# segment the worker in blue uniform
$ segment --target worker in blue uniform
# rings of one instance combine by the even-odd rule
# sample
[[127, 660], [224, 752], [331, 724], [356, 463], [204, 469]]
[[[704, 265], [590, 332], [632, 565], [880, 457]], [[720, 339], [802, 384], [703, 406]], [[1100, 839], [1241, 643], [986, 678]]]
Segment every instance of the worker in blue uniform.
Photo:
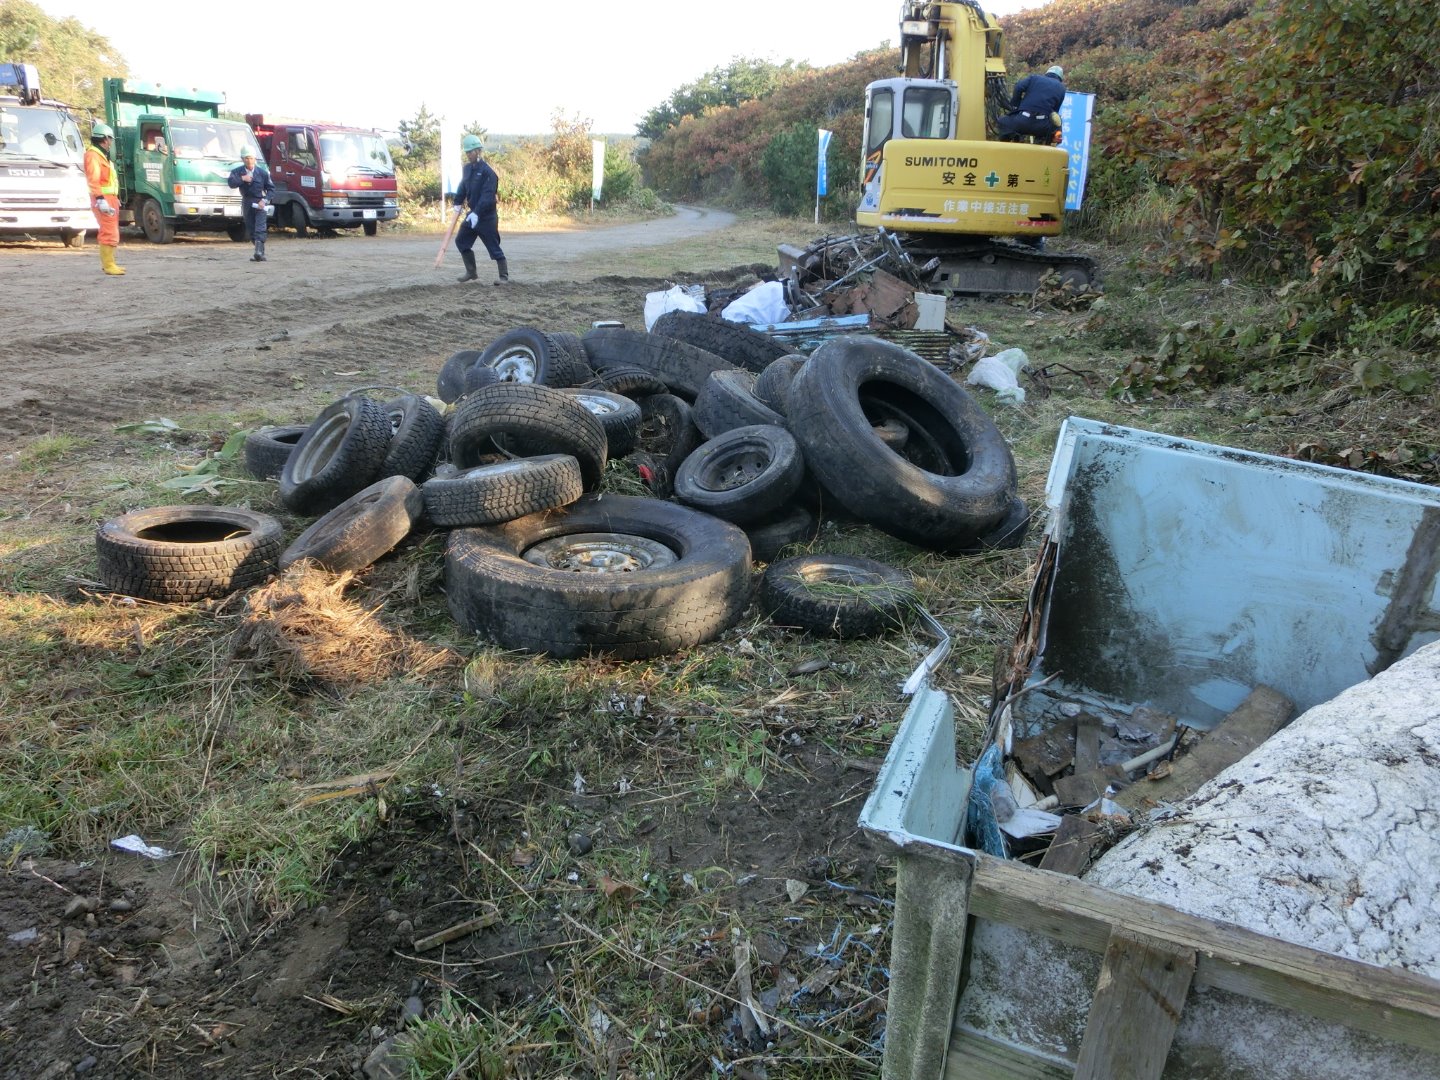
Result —
[[456, 213], [466, 215], [458, 230], [455, 243], [464, 263], [465, 272], [458, 280], [465, 282], [478, 278], [473, 247], [477, 238], [482, 242], [490, 258], [496, 262], [498, 274], [497, 284], [509, 281], [508, 264], [500, 242], [497, 205], [498, 176], [493, 168], [483, 159], [484, 145], [480, 138], [472, 134], [463, 136], [461, 145], [467, 159], [459, 189], [455, 194], [454, 205]]
[[265, 247], [268, 228], [267, 207], [275, 189], [273, 182], [267, 169], [262, 165], [257, 164], [257, 153], [254, 147], [246, 146], [242, 153], [242, 164], [231, 170], [228, 180], [229, 187], [240, 189], [243, 219], [247, 238], [254, 242], [254, 252], [250, 261], [266, 262]]
[[1064, 102], [1066, 91], [1063, 81], [1063, 68], [1054, 64], [1043, 74], [1031, 74], [1017, 81], [1010, 102], [1010, 113], [997, 119], [997, 129], [1002, 141], [1018, 141], [1023, 136], [1035, 136], [1046, 142], [1051, 142], [1057, 129], [1055, 118]]

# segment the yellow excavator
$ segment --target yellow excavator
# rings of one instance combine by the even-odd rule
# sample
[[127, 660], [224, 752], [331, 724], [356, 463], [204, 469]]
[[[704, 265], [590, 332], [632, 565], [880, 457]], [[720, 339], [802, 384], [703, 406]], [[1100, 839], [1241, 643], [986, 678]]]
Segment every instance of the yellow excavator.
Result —
[[937, 260], [932, 285], [962, 293], [1031, 293], [1048, 272], [1077, 287], [1098, 283], [1097, 267], [1088, 257], [1045, 251], [1044, 238], [1060, 235], [1068, 176], [1068, 154], [1056, 145], [998, 141], [996, 123], [1007, 108], [1009, 98], [1001, 27], [973, 0], [904, 0], [901, 16], [901, 76], [871, 83], [867, 88], [858, 226], [877, 228], [897, 236], [906, 252], [917, 260]]

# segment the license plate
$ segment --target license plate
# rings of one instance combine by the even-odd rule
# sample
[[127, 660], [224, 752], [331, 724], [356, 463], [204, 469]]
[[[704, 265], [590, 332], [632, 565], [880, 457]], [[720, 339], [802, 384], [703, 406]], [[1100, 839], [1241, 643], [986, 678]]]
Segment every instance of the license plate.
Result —
[[376, 211], [372, 209], [367, 209], [362, 211], [362, 217], [366, 219], [374, 219], [376, 216]]

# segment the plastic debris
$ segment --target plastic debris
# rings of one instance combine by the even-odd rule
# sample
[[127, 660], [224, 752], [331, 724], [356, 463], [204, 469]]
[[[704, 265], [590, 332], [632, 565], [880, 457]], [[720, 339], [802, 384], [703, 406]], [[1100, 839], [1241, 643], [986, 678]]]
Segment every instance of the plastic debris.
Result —
[[161, 860], [171, 857], [176, 853], [162, 847], [148, 844], [139, 836], [134, 834], [111, 840], [111, 846], [118, 849], [135, 853], [154, 860]]
[[998, 400], [1015, 404], [1023, 404], [1026, 392], [1018, 384], [1018, 373], [1028, 365], [1029, 361], [1023, 350], [1011, 347], [992, 357], [985, 357], [976, 362], [967, 379], [968, 384], [985, 386], [996, 391]]

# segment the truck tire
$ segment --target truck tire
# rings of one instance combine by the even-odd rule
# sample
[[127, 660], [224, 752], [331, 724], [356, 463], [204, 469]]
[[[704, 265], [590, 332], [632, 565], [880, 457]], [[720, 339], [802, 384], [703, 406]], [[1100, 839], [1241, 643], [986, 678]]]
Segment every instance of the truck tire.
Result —
[[851, 639], [875, 636], [901, 624], [904, 614], [917, 599], [912, 581], [906, 572], [864, 557], [821, 554], [796, 556], [773, 563], [763, 575], [759, 591], [760, 608], [778, 625], [798, 627], [819, 636]]
[[[795, 377], [788, 395], [788, 422], [812, 471], [832, 496], [854, 514], [883, 531], [924, 548], [943, 551], [963, 546], [994, 527], [1005, 516], [1017, 483], [1012, 453], [992, 420], [960, 386], [929, 363], [897, 345], [874, 338], [836, 338], [821, 345]], [[876, 412], [883, 407], [893, 407], [893, 415], [906, 423], [908, 433], [902, 456], [886, 445], [874, 431]]]
[[376, 236], [378, 232], [378, 223], [375, 221], [364, 221], [362, 224], [362, 230], [365, 236], [370, 237]]
[[280, 556], [279, 565], [282, 570], [304, 559], [332, 572], [355, 571], [369, 566], [394, 548], [409, 534], [420, 515], [423, 503], [420, 489], [407, 477], [392, 474], [379, 480], [347, 499], [313, 523]]
[[587, 382], [587, 386], [619, 394], [638, 400], [650, 395], [668, 393], [668, 388], [664, 382], [654, 375], [640, 368], [628, 365], [621, 365], [597, 373]]
[[466, 373], [480, 356], [482, 350], [460, 350], [451, 354], [443, 364], [437, 377], [437, 396], [447, 404], [457, 401], [465, 392]]
[[61, 238], [64, 246], [78, 249], [83, 247], [85, 242], [86, 234], [85, 229], [67, 229], [62, 231]]
[[175, 226], [166, 220], [159, 202], [151, 197], [143, 197], [136, 219], [148, 241], [157, 244], [167, 244], [173, 241], [175, 234]]
[[426, 518], [436, 526], [451, 528], [498, 524], [530, 514], [560, 508], [578, 500], [583, 495], [583, 484], [578, 461], [569, 455], [544, 455], [479, 466], [447, 476], [430, 478], [421, 487]]
[[618, 458], [630, 453], [637, 443], [642, 416], [639, 404], [621, 394], [600, 390], [571, 387], [561, 391], [576, 400], [598, 418], [606, 434], [608, 458]]
[[694, 346], [719, 356], [737, 366], [758, 373], [775, 360], [787, 353], [787, 348], [769, 336], [751, 329], [747, 326], [714, 316], [676, 310], [661, 315], [651, 327], [652, 333]]
[[737, 622], [749, 602], [751, 562], [748, 540], [737, 526], [675, 504], [655, 499], [608, 494], [585, 497], [562, 511], [533, 514], [502, 525], [452, 531], [445, 554], [445, 589], [451, 614], [460, 625], [504, 647], [568, 658], [603, 652], [619, 659], [638, 659], [686, 649], [712, 639]]
[[788, 505], [798, 489], [806, 468], [795, 439], [784, 428], [768, 425], [755, 425], [731, 429], [704, 443], [685, 459], [674, 476], [674, 495], [680, 502], [737, 524], [764, 520]]
[[294, 229], [297, 238], [302, 238], [308, 235], [309, 222], [308, 215], [305, 205], [299, 201], [293, 201], [288, 206], [288, 218], [290, 226]]
[[786, 426], [785, 417], [758, 400], [753, 391], [756, 378], [752, 372], [742, 369], [715, 371], [709, 376], [696, 399], [692, 412], [697, 427], [706, 438], [712, 438], [735, 428], [755, 425]]
[[327, 512], [372, 483], [387, 455], [392, 437], [390, 419], [382, 404], [367, 398], [350, 395], [324, 408], [311, 423], [288, 459], [280, 477], [279, 493], [283, 504], [297, 513], [314, 516]]
[[247, 472], [259, 479], [274, 479], [280, 476], [286, 462], [306, 430], [306, 426], [284, 426], [264, 427], [248, 433], [244, 446], [244, 459]]
[[587, 491], [599, 487], [607, 458], [606, 435], [599, 419], [573, 398], [555, 389], [541, 385], [508, 382], [486, 387], [463, 399], [450, 419], [450, 459], [460, 470], [479, 464], [481, 456], [500, 448], [522, 457], [556, 453], [569, 454], [578, 460]]
[[228, 225], [226, 231], [230, 241], [239, 243], [247, 241], [247, 231], [244, 221], [237, 221]]
[[582, 339], [592, 367], [598, 372], [620, 365], [634, 366], [650, 372], [665, 382], [671, 393], [694, 401], [710, 372], [731, 368], [735, 366], [717, 355], [659, 335], [619, 328], [605, 328], [588, 331]]
[[276, 518], [237, 507], [165, 506], [133, 511], [102, 523], [96, 535], [100, 580], [110, 591], [159, 602], [176, 603], [218, 598], [259, 583], [274, 574], [283, 539], [283, 529]]
[[768, 364], [755, 380], [754, 395], [761, 402], [781, 415], [786, 415], [786, 403], [789, 387], [795, 376], [808, 358], [798, 354], [787, 354]]
[[427, 399], [419, 395], [405, 395], [383, 404], [390, 423], [392, 435], [388, 451], [377, 472], [378, 477], [403, 476], [418, 484], [429, 475], [443, 444], [446, 429], [444, 420]]
[[970, 542], [953, 548], [955, 554], [982, 554], [989, 551], [1016, 549], [1023, 545], [1031, 522], [1031, 513], [1024, 499], [1017, 495], [1012, 497], [1004, 518], [987, 532], [976, 537]]

